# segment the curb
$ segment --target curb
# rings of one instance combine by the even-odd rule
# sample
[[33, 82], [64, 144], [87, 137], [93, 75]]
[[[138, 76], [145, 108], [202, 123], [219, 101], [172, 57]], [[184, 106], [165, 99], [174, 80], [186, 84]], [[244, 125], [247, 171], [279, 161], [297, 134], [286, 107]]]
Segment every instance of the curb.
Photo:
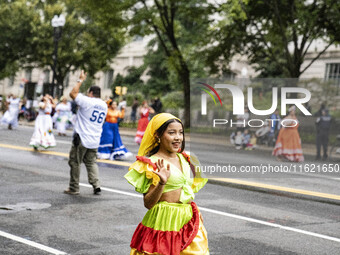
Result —
[[208, 179], [208, 183], [216, 185], [223, 186], [240, 189], [245, 190], [253, 191], [263, 193], [279, 196], [282, 196], [290, 198], [305, 200], [323, 203], [335, 205], [340, 205], [340, 197], [339, 199], [335, 199], [317, 196], [311, 195], [302, 194], [292, 192], [266, 188], [262, 187], [260, 187], [244, 184], [228, 182], [220, 180], [214, 179]]

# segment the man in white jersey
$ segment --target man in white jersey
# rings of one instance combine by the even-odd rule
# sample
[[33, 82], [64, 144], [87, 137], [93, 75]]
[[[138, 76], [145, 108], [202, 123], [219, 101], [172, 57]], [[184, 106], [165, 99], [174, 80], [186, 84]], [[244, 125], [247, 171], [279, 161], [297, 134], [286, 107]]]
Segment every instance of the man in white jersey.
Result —
[[86, 97], [79, 93], [79, 89], [83, 82], [86, 78], [87, 74], [82, 70], [79, 79], [77, 83], [70, 93], [70, 97], [74, 100], [79, 107], [77, 112], [72, 145], [69, 155], [70, 179], [69, 188], [64, 191], [64, 193], [72, 195], [79, 195], [79, 186], [80, 166], [83, 161], [85, 165], [88, 173], [88, 181], [93, 187], [94, 194], [99, 195], [101, 191], [98, 176], [98, 167], [96, 163], [96, 159], [97, 149], [100, 143], [100, 139], [102, 131], [102, 126], [105, 120], [107, 112], [107, 106], [105, 102], [100, 99], [100, 87], [96, 86], [91, 86]]

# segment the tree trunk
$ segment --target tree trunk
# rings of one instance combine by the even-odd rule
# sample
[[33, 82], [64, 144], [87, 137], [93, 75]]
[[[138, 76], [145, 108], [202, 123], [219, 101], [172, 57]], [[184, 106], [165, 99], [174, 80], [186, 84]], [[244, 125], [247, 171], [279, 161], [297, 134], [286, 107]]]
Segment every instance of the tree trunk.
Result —
[[180, 80], [183, 86], [184, 96], [184, 127], [186, 128], [190, 128], [190, 72], [188, 67], [184, 60], [181, 57], [180, 59], [180, 69], [177, 70], [179, 77]]

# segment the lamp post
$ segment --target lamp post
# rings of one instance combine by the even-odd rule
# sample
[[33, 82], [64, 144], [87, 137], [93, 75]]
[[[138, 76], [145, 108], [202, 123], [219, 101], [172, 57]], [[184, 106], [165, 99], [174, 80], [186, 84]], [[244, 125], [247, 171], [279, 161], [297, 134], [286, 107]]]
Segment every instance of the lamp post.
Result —
[[[54, 45], [53, 64], [53, 72], [52, 85], [53, 87], [52, 96], [55, 97], [57, 87], [55, 83], [56, 75], [56, 71], [58, 56], [58, 43], [61, 38], [62, 32], [62, 28], [65, 24], [65, 18], [63, 14], [58, 15], [60, 16], [55, 15], [52, 20], [51, 22], [52, 26], [54, 29]], [[62, 88], [62, 84], [60, 89], [59, 87], [59, 91], [58, 95], [60, 98], [60, 92]]]

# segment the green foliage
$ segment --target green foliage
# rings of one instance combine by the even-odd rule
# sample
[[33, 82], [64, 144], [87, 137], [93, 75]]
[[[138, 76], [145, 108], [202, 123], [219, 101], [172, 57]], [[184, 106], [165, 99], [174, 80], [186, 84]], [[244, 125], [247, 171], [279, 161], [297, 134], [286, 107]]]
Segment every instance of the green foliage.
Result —
[[179, 91], [175, 91], [169, 93], [161, 99], [163, 104], [163, 109], [183, 109], [184, 107], [184, 102], [182, 97], [183, 93], [184, 92]]
[[126, 96], [127, 105], [130, 106], [132, 106], [133, 102], [136, 97], [139, 103], [140, 106], [142, 102], [145, 98], [145, 97], [142, 93], [138, 92], [134, 92], [136, 93], [131, 94], [133, 93], [128, 93]]
[[145, 66], [143, 65], [139, 67], [133, 67], [135, 66], [130, 67], [127, 71], [127, 75], [125, 77], [118, 73], [112, 85], [112, 90], [114, 95], [115, 93], [115, 87], [118, 86], [123, 86], [127, 87], [129, 93], [141, 92], [143, 89], [144, 83], [141, 79], [141, 77], [145, 70]]
[[[306, 54], [312, 43], [321, 38], [325, 41], [325, 45], [324, 49], [319, 49], [319, 53], [313, 57], [312, 62], [319, 58], [322, 51], [327, 49], [331, 44], [339, 40], [339, 28], [338, 21], [340, 17], [339, 9], [340, 5], [339, 1], [326, 0], [314, 1], [279, 1], [275, 0], [267, 1], [248, 0], [238, 1], [234, 0], [225, 2], [217, 7], [223, 18], [212, 30], [211, 43], [215, 43], [215, 46], [208, 50], [208, 62], [211, 67], [211, 72], [218, 72], [224, 65], [228, 65], [230, 59], [237, 54], [245, 55], [256, 70], [261, 72], [261, 77], [285, 77], [298, 78], [310, 65], [302, 67]], [[223, 60], [219, 62], [215, 62], [219, 58]]]
[[35, 30], [35, 24], [39, 19], [39, 15], [35, 12], [34, 5], [32, 5], [38, 1], [27, 1], [21, 0], [5, 1], [1, 0], [0, 3], [0, 72], [0, 79], [13, 75], [18, 70], [20, 66], [24, 65], [25, 56], [29, 54]]
[[89, 76], [90, 77], [87, 77], [85, 81], [83, 83], [79, 90], [82, 93], [86, 93], [89, 88], [93, 85], [96, 85], [94, 84], [94, 80], [93, 78]]
[[[118, 52], [122, 45], [125, 38], [122, 26], [124, 23], [121, 17], [120, 12], [113, 3], [117, 1], [106, 1], [110, 9], [111, 18], [105, 19], [90, 7], [88, 1], [80, 1], [87, 4], [79, 4], [79, 1], [63, 0], [56, 1], [52, 0], [38, 1], [40, 0], [14, 0], [12, 1], [0, 1], [0, 29], [1, 33], [0, 40], [0, 79], [15, 72], [19, 66], [48, 68], [53, 70], [54, 40], [54, 33], [61, 35], [58, 45], [57, 59], [56, 78], [58, 84], [63, 84], [64, 79], [69, 72], [74, 72], [75, 70], [84, 69], [88, 72], [88, 76], [94, 76], [95, 73], [108, 67], [111, 60]], [[51, 21], [54, 15], [66, 15], [66, 22], [64, 27], [55, 29], [51, 25]], [[103, 7], [96, 6], [99, 10]]]

